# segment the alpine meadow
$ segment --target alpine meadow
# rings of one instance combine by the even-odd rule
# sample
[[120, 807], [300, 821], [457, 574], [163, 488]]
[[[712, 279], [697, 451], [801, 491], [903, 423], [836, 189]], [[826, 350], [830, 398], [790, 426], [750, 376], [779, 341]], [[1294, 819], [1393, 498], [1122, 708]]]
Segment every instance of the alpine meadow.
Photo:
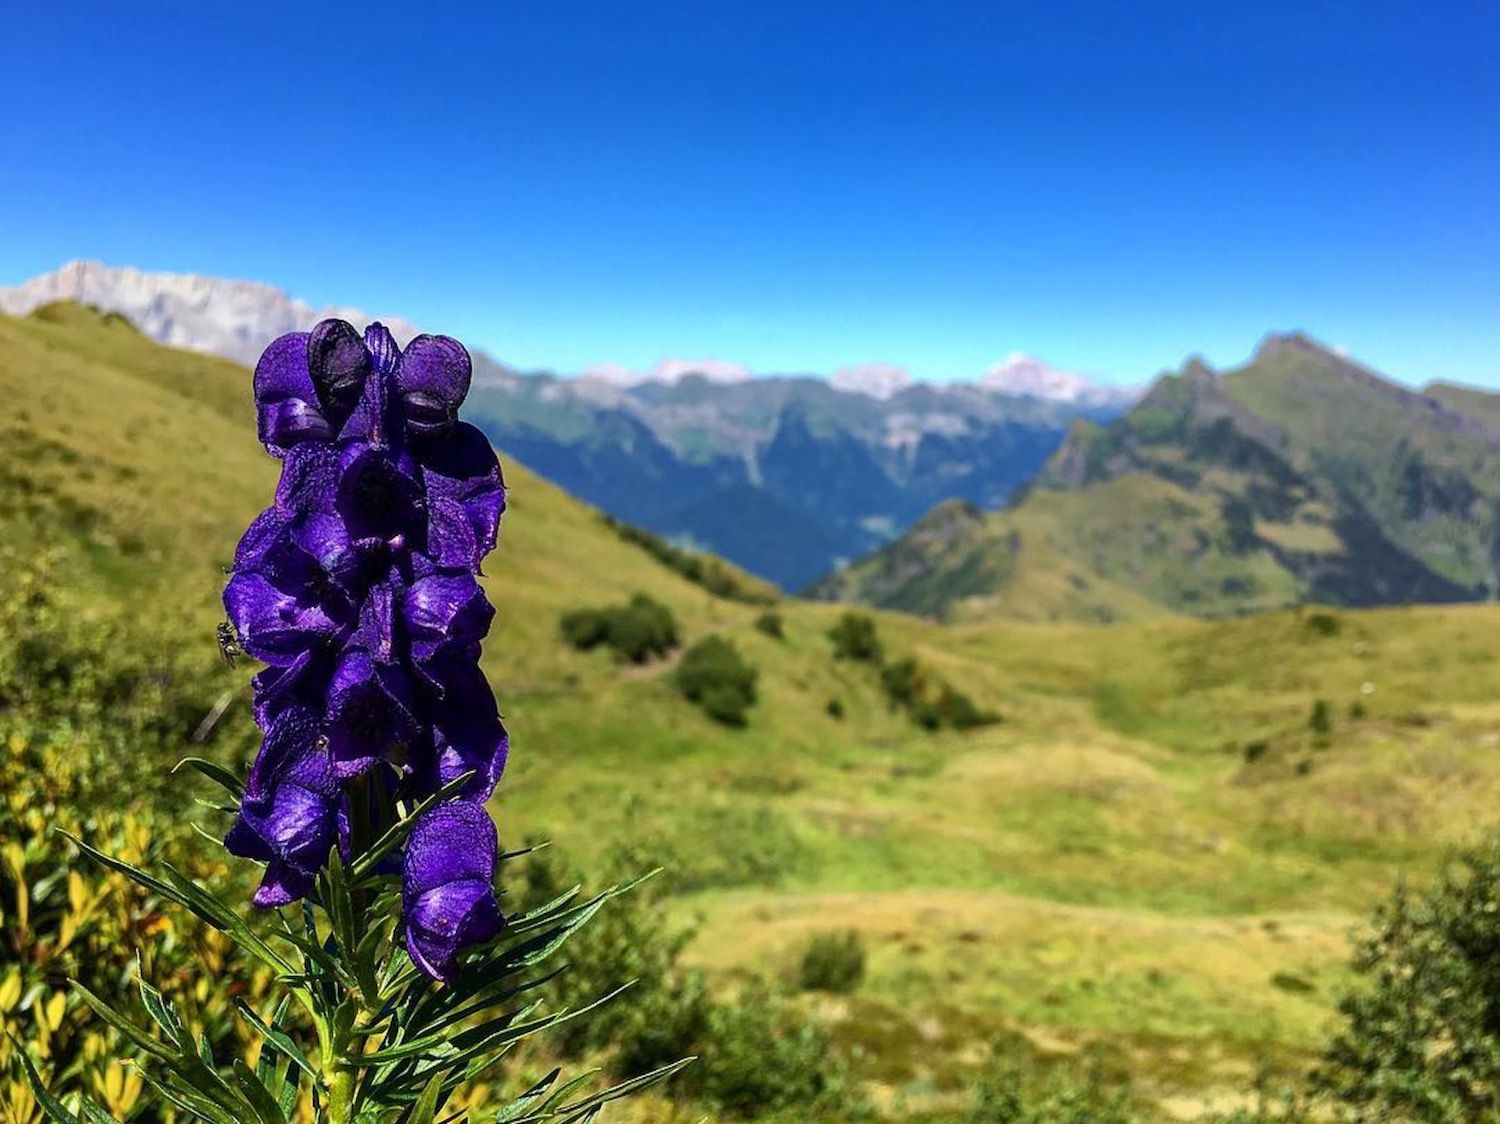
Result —
[[[1500, 1043], [1492, 1015], [1500, 861], [1485, 842], [1500, 795], [1500, 608], [1492, 603], [1495, 529], [1455, 505], [1495, 503], [1494, 396], [1443, 388], [1407, 438], [1391, 491], [1368, 487], [1363, 461], [1288, 399], [1304, 374], [1281, 350], [1267, 370], [1230, 375], [1234, 409], [1207, 406], [1192, 373], [1160, 385], [1120, 420], [1079, 421], [1023, 497], [997, 516], [943, 507], [887, 551], [933, 550], [926, 563], [864, 561], [818, 591], [891, 608], [785, 597], [772, 582], [585, 506], [499, 448], [508, 507], [482, 582], [498, 612], [482, 656], [515, 748], [490, 805], [505, 855], [500, 911], [534, 910], [582, 879], [588, 892], [661, 870], [609, 902], [563, 948], [571, 968], [538, 988], [545, 1012], [579, 1007], [634, 982], [600, 1011], [521, 1042], [444, 1112], [475, 1112], [559, 1066], [604, 1068], [598, 1087], [694, 1056], [670, 1081], [610, 1105], [604, 1119], [841, 1121], [1496, 1120]], [[0, 1050], [9, 1120], [41, 1120], [43, 1096], [88, 1093], [120, 1120], [186, 1119], [144, 1085], [125, 1032], [97, 1018], [70, 979], [119, 1010], [136, 1006], [136, 972], [153, 981], [215, 1051], [251, 1044], [271, 980], [216, 931], [114, 871], [81, 861], [60, 828], [128, 861], [156, 860], [249, 891], [255, 872], [207, 851], [184, 791], [213, 806], [211, 784], [169, 771], [188, 755], [241, 775], [256, 745], [248, 677], [224, 661], [214, 637], [235, 540], [274, 488], [276, 468], [255, 439], [249, 369], [155, 343], [119, 314], [56, 302], [0, 321], [0, 521], [0, 742], [4, 749]], [[1401, 1042], [1377, 1041], [1378, 1008], [1416, 934], [1451, 958], [1405, 969], [1491, 1006], [1471, 1017], [1443, 1008]], [[1198, 542], [1194, 566], [1143, 562], [1129, 531], [1098, 524], [1124, 515], [1176, 530], [1152, 549]], [[1376, 575], [1339, 561], [1377, 538], [1400, 565]], [[1393, 593], [1329, 604], [1329, 581], [1377, 591], [1394, 571]], [[1396, 428], [1410, 402], [1364, 413]], [[1276, 446], [1257, 419], [1269, 419], [1296, 439]], [[1125, 554], [1079, 553], [1106, 534]], [[1463, 1074], [1430, 1052], [1466, 1051]]]
[[0, 574], [0, 1124], [1500, 1124], [1500, 3], [964, 1], [116, 4], [9, 4], [0, 26]]

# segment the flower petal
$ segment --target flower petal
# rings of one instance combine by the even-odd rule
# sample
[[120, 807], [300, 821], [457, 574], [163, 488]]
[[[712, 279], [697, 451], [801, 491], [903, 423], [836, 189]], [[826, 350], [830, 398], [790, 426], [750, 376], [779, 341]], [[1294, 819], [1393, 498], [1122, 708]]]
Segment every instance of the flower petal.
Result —
[[450, 645], [464, 647], [482, 640], [494, 616], [494, 611], [472, 574], [438, 573], [419, 579], [405, 591], [402, 614], [414, 659], [420, 662], [430, 660], [441, 647]]
[[352, 538], [375, 538], [389, 541], [399, 536], [406, 538], [421, 531], [425, 517], [421, 483], [415, 476], [404, 472], [385, 451], [375, 447], [356, 444], [343, 451], [334, 503]]
[[243, 649], [256, 658], [271, 665], [288, 666], [302, 654], [323, 644], [337, 633], [338, 625], [316, 601], [305, 601], [279, 590], [261, 574], [252, 571], [235, 573], [224, 590], [223, 603]]
[[457, 799], [428, 810], [416, 823], [409, 836], [403, 870], [404, 877], [403, 890], [414, 897], [449, 882], [464, 879], [490, 880], [493, 876], [498, 852], [497, 833], [493, 822], [483, 805]]
[[401, 764], [419, 731], [410, 709], [410, 695], [404, 677], [397, 669], [377, 665], [366, 652], [356, 649], [345, 652], [336, 669], [329, 689], [326, 733], [334, 774], [342, 780], [366, 773], [382, 761]]
[[499, 464], [493, 449], [481, 431], [467, 423], [456, 423], [441, 441], [426, 443], [416, 450], [422, 469], [431, 507], [441, 500], [453, 501], [461, 505], [473, 531], [476, 553], [469, 568], [476, 569], [482, 557], [494, 548], [501, 516], [505, 507], [505, 489]]
[[459, 406], [467, 395], [472, 377], [472, 365], [468, 352], [458, 341], [446, 336], [420, 335], [411, 341], [401, 356], [395, 371], [395, 384], [402, 406], [408, 431], [416, 437], [435, 437], [444, 434], [456, 420]]
[[270, 453], [279, 457], [296, 445], [309, 440], [327, 440], [334, 430], [323, 414], [317, 390], [308, 371], [308, 333], [289, 333], [278, 338], [267, 347], [257, 364], [253, 380], [259, 438]]
[[321, 401], [331, 420], [337, 424], [353, 410], [372, 368], [372, 357], [359, 333], [347, 321], [326, 318], [312, 329], [307, 342], [307, 365], [311, 383], [316, 387]]
[[494, 825], [483, 805], [457, 800], [430, 810], [420, 818], [409, 836], [403, 870], [403, 904], [407, 946], [414, 961], [428, 974], [443, 980], [452, 979], [458, 954], [466, 947], [490, 939], [501, 930], [503, 923], [493, 885], [498, 848]]

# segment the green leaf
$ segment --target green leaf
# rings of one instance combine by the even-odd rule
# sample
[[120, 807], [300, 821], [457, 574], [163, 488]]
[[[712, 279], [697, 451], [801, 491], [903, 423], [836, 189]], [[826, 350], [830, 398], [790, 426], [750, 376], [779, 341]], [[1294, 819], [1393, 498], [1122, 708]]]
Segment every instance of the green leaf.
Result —
[[632, 1078], [559, 1110], [562, 1122], [580, 1119], [575, 1114], [588, 1110], [600, 1110], [604, 1104], [636, 1093], [666, 1080], [695, 1061], [697, 1057], [688, 1057], [666, 1065], [642, 1075]]
[[136, 957], [136, 969], [137, 985], [146, 1011], [162, 1030], [172, 1044], [180, 1046], [185, 1034], [183, 1025], [175, 1010], [158, 989], [148, 983], [144, 976], [139, 953]]
[[80, 1118], [70, 1113], [65, 1106], [50, 1094], [20, 1041], [11, 1035], [7, 1034], [24, 1069], [26, 1078], [35, 1099], [42, 1109], [45, 1117], [54, 1124], [81, 1124]]
[[420, 1096], [404, 1119], [404, 1124], [433, 1124], [442, 1094], [444, 1079], [443, 1073], [438, 1073], [427, 1083]]
[[141, 1028], [106, 1004], [80, 983], [74, 979], [73, 986], [96, 1015], [112, 1026], [144, 1053], [170, 1064], [177, 1060], [172, 1051]]
[[[283, 1031], [268, 1023], [242, 999], [237, 997], [234, 1004], [241, 1014], [275, 1050], [308, 1075], [316, 1082], [320, 1080], [318, 1072], [310, 1066], [293, 1040]], [[275, 1017], [279, 1018], [286, 1001], [284, 999]]]
[[172, 1085], [158, 1078], [140, 1066], [136, 1068], [146, 1083], [163, 1099], [183, 1110], [191, 1116], [195, 1115], [216, 1124], [245, 1124], [232, 1113], [195, 1089]]
[[240, 1059], [235, 1059], [232, 1066], [232, 1073], [237, 1087], [262, 1124], [288, 1124], [279, 1103], [271, 1093], [256, 1077], [253, 1071]]
[[176, 902], [213, 927], [228, 933], [269, 966], [281, 973], [290, 973], [293, 967], [248, 928], [245, 922], [220, 902], [167, 864], [165, 868], [171, 881], [165, 882], [133, 866], [105, 854], [66, 832], [60, 832], [87, 856], [107, 868], [122, 874], [156, 894]]
[[243, 782], [233, 773], [219, 764], [199, 757], [188, 757], [181, 760], [172, 769], [173, 775], [185, 767], [193, 769], [224, 788], [238, 801], [243, 798], [244, 790]]

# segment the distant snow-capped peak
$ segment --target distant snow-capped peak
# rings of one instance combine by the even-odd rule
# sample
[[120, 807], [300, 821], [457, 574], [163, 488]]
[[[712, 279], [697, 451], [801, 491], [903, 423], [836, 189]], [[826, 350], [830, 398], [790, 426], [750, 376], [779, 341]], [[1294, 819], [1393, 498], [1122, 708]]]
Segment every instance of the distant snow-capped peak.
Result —
[[888, 400], [915, 382], [907, 369], [895, 364], [874, 362], [845, 367], [834, 373], [829, 380], [830, 387], [846, 393], [857, 393], [881, 400]]
[[1016, 397], [1026, 397], [1064, 403], [1084, 405], [1111, 403], [1130, 397], [1135, 392], [1121, 388], [1100, 385], [1079, 374], [1055, 368], [1042, 361], [1020, 352], [1013, 352], [1004, 359], [992, 365], [978, 381], [979, 388], [993, 393]]
[[649, 383], [673, 384], [691, 375], [699, 375], [711, 383], [728, 384], [744, 382], [754, 377], [749, 367], [727, 360], [714, 358], [694, 359], [667, 356], [645, 371], [635, 371], [621, 363], [607, 362], [593, 365], [580, 372], [580, 378], [592, 379], [626, 387]]

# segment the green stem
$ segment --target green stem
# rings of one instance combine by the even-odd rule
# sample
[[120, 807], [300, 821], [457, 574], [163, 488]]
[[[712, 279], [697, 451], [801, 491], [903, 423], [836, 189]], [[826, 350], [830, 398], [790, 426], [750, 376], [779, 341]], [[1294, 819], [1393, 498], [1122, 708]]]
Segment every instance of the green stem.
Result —
[[331, 1063], [331, 1072], [329, 1080], [329, 1102], [327, 1107], [330, 1124], [352, 1124], [354, 1117], [355, 1074], [352, 1069], [333, 1059]]

